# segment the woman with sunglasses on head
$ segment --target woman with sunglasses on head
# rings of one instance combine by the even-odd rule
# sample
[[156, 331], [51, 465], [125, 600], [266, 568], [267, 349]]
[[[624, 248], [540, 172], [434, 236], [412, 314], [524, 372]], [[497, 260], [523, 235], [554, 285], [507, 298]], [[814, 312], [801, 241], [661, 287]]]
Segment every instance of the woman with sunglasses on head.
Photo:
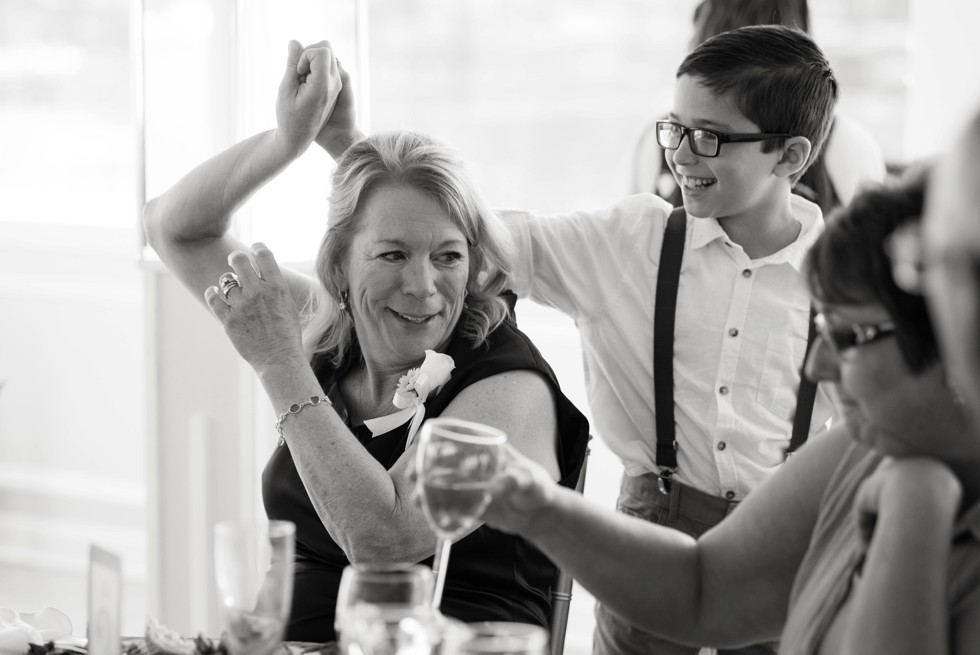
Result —
[[924, 192], [924, 175], [893, 185], [868, 189], [830, 219], [808, 255], [807, 275], [818, 307], [819, 334], [807, 363], [808, 376], [835, 383], [845, 420], [805, 446], [724, 521], [697, 540], [669, 529], [606, 511], [554, 486], [538, 467], [513, 451], [486, 516], [488, 523], [530, 539], [609, 607], [637, 626], [678, 642], [713, 646], [721, 650], [780, 637], [780, 654], [805, 655], [859, 653], [979, 653], [980, 645], [980, 442], [970, 430], [948, 385], [923, 297], [897, 287], [885, 248], [896, 228], [920, 221]]

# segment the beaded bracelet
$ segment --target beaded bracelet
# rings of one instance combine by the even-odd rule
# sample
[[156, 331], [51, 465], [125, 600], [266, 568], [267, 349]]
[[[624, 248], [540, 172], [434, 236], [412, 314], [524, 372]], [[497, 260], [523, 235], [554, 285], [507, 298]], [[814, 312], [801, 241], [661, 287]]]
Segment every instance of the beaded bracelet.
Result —
[[284, 446], [285, 441], [282, 428], [282, 424], [289, 414], [299, 414], [306, 406], [317, 406], [324, 402], [327, 406], [332, 406], [331, 402], [327, 397], [313, 396], [306, 400], [290, 405], [284, 412], [280, 414], [276, 422], [275, 427], [278, 434], [278, 447]]

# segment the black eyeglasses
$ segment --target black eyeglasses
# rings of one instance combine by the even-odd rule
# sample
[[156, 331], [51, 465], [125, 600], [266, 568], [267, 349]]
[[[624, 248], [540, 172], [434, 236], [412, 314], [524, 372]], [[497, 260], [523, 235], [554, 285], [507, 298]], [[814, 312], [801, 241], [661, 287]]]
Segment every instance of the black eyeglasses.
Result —
[[835, 352], [839, 353], [850, 348], [866, 345], [895, 334], [896, 330], [893, 321], [885, 321], [873, 324], [860, 324], [854, 323], [836, 326], [830, 324], [823, 313], [816, 313], [814, 320], [815, 325], [821, 337]]
[[709, 157], [718, 157], [722, 143], [747, 142], [755, 142], [778, 138], [790, 138], [794, 135], [783, 133], [721, 133], [701, 128], [690, 128], [680, 124], [669, 121], [657, 121], [656, 126], [657, 142], [663, 148], [669, 150], [677, 150], [685, 136], [689, 136], [689, 144], [692, 151], [696, 156]]

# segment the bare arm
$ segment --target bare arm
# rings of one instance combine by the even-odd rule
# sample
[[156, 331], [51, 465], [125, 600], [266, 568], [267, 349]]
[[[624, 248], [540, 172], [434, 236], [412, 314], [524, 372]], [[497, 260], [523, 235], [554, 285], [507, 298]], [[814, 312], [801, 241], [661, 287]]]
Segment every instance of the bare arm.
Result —
[[491, 525], [526, 536], [614, 611], [639, 626], [680, 642], [725, 646], [779, 635], [794, 575], [805, 552], [817, 515], [823, 490], [849, 441], [849, 435], [838, 429], [807, 445], [738, 508], [729, 518], [697, 541], [679, 532], [603, 509], [574, 493], [551, 484], [539, 470], [515, 455], [514, 462], [497, 486], [485, 520]]
[[960, 484], [951, 471], [935, 460], [914, 458], [885, 461], [862, 486], [856, 502], [857, 520], [870, 541], [861, 578], [856, 584], [842, 654], [876, 653], [950, 653], [948, 590], [948, 568], [953, 526], [961, 496]]
[[349, 74], [342, 66], [339, 67], [341, 88], [336, 104], [316, 137], [316, 141], [336, 162], [349, 146], [365, 136], [357, 126], [352, 82]]
[[[232, 216], [256, 191], [280, 173], [309, 147], [328, 114], [336, 97], [339, 73], [329, 48], [320, 44], [304, 49], [294, 40], [289, 46], [286, 68], [277, 96], [277, 129], [261, 133], [235, 145], [196, 167], [165, 193], [149, 202], [144, 209], [143, 220], [148, 241], [164, 262], [198, 298], [203, 298], [204, 289], [215, 283], [220, 274], [229, 270], [227, 259], [231, 252], [247, 249], [230, 232]], [[288, 273], [290, 285], [296, 300], [305, 299], [311, 282], [300, 274]]]
[[[417, 449], [410, 447], [388, 471], [362, 447], [334, 410], [324, 403], [288, 417], [283, 424], [284, 435], [298, 472], [320, 520], [351, 561], [398, 562], [423, 560], [435, 552], [436, 538], [414, 501], [409, 469]], [[241, 355], [254, 368], [277, 414], [292, 404], [323, 392], [303, 353], [297, 312], [271, 251], [257, 244], [251, 258], [242, 252], [232, 254], [231, 262], [243, 285], [231, 292], [227, 303], [213, 286], [206, 291], [206, 299]], [[512, 443], [543, 466], [553, 480], [558, 470], [556, 451], [557, 423], [555, 412], [541, 409], [555, 407], [551, 387], [538, 375], [529, 371], [512, 371], [489, 377], [468, 387], [451, 402], [442, 415], [483, 422], [504, 430]]]

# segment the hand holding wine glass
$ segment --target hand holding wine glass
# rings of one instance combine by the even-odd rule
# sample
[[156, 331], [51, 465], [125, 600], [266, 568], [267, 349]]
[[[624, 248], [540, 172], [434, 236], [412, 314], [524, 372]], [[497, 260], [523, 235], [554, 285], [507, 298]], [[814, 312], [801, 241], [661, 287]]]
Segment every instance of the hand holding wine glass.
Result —
[[455, 418], [441, 417], [427, 420], [421, 428], [417, 461], [417, 489], [426, 518], [439, 539], [434, 564], [436, 578], [432, 606], [439, 608], [451, 544], [476, 526], [490, 500], [489, 487], [502, 467], [506, 434], [496, 428]]

